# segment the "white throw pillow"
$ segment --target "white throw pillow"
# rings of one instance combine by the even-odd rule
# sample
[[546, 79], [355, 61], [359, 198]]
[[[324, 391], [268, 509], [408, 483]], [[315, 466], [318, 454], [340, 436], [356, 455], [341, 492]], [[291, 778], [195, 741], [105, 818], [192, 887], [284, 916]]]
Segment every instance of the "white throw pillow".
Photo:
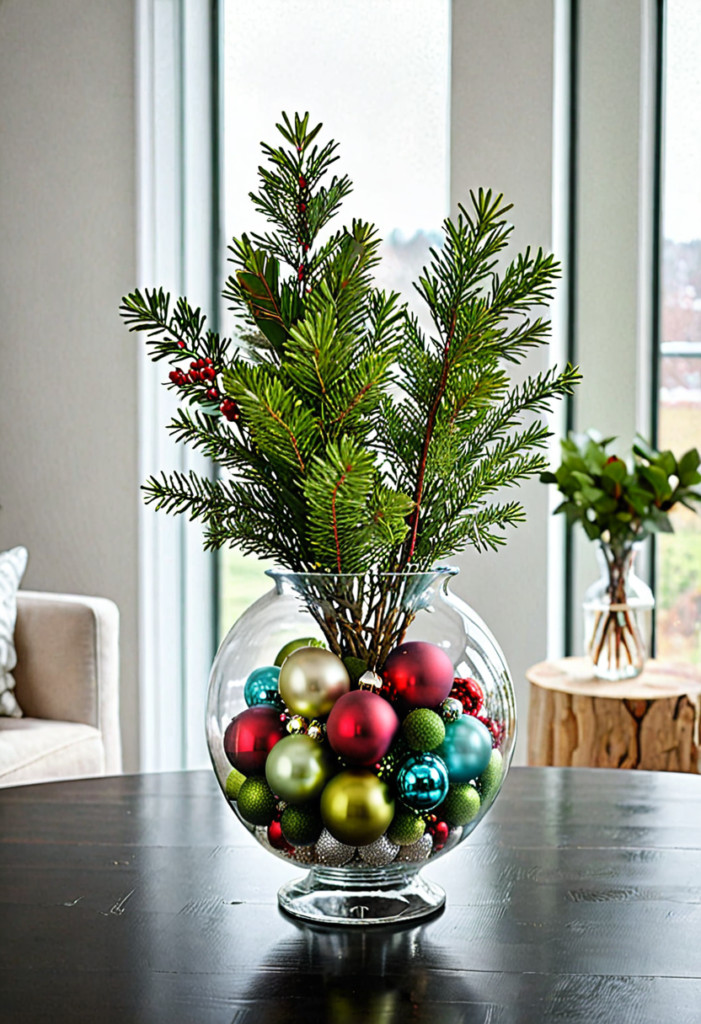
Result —
[[0, 554], [0, 716], [22, 717], [22, 711], [17, 702], [14, 693], [15, 680], [11, 674], [16, 665], [16, 653], [14, 643], [14, 632], [17, 612], [16, 597], [18, 588], [26, 567], [28, 554], [26, 548], [19, 546]]

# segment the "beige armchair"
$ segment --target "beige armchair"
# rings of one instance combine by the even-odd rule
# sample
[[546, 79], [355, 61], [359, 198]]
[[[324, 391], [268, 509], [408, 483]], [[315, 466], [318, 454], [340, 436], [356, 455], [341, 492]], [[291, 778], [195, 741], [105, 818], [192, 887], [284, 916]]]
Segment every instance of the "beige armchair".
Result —
[[17, 599], [15, 693], [24, 714], [22, 718], [0, 718], [0, 786], [5, 786], [121, 772], [121, 745], [119, 729], [119, 616], [117, 607], [112, 601], [102, 598], [20, 591]]

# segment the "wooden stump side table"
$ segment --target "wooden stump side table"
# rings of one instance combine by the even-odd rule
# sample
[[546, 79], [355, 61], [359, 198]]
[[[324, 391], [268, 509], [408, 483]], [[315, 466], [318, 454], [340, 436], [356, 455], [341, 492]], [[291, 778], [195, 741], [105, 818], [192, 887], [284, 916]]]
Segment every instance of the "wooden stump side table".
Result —
[[694, 667], [649, 660], [641, 675], [631, 680], [609, 682], [593, 677], [590, 659], [584, 658], [565, 658], [535, 665], [526, 672], [530, 687], [528, 764], [538, 766], [598, 767], [690, 772], [699, 773], [699, 726], [701, 718], [701, 675]]

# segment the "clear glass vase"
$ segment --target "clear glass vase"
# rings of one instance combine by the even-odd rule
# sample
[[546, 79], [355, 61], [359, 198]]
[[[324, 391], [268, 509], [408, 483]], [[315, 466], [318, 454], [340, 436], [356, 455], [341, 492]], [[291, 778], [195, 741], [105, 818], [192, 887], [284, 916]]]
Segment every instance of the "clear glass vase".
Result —
[[359, 925], [405, 922], [437, 911], [446, 899], [441, 888], [419, 875], [419, 868], [456, 846], [478, 825], [500, 791], [512, 757], [516, 726], [514, 690], [502, 651], [481, 619], [448, 589], [456, 569], [394, 574], [304, 574], [270, 572], [274, 588], [245, 612], [223, 640], [212, 667], [206, 710], [207, 744], [220, 787], [240, 821], [268, 851], [308, 870], [307, 875], [280, 888], [279, 904], [294, 916], [319, 923]]
[[651, 617], [655, 598], [646, 583], [635, 574], [634, 565], [640, 544], [627, 545], [618, 550], [601, 541], [596, 554], [602, 576], [586, 591], [583, 605], [586, 651], [592, 662], [594, 674], [599, 678], [616, 681], [635, 677], [641, 673], [648, 656], [651, 631]]

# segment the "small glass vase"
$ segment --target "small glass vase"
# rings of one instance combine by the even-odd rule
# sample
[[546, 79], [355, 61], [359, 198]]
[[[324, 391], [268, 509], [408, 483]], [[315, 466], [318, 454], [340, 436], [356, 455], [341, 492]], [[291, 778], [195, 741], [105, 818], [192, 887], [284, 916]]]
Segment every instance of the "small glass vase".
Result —
[[646, 583], [635, 574], [634, 564], [641, 544], [626, 545], [619, 550], [602, 541], [596, 551], [601, 574], [600, 579], [586, 591], [583, 605], [586, 651], [592, 662], [594, 674], [599, 678], [611, 681], [621, 681], [641, 674], [648, 656], [651, 628], [651, 617], [655, 598]]
[[[483, 621], [448, 588], [456, 569], [442, 568], [430, 571], [392, 574], [311, 574], [269, 572], [275, 587], [248, 609], [227, 634], [212, 665], [205, 723], [209, 752], [221, 790], [241, 822], [267, 851], [308, 870], [308, 874], [283, 886], [278, 893], [280, 907], [297, 917], [323, 924], [362, 925], [406, 922], [436, 912], [446, 900], [442, 889], [419, 874], [421, 866], [455, 847], [479, 824], [500, 791], [512, 757], [516, 726], [514, 688], [502, 653]], [[335, 711], [303, 715], [293, 701], [322, 699], [310, 689], [290, 695], [280, 674], [293, 679], [289, 666], [324, 662], [349, 665], [350, 679], [344, 698], [361, 689], [374, 695], [358, 699], [378, 712], [377, 719], [361, 724], [372, 732], [380, 719], [396, 719], [391, 744], [380, 758], [354, 762], [350, 753], [338, 754], [338, 738], [329, 722]], [[403, 643], [415, 654], [417, 647], [446, 666], [449, 698], [432, 696], [422, 720], [445, 729], [445, 742], [428, 754], [407, 746], [403, 723], [408, 709], [386, 670], [387, 656]], [[436, 777], [436, 794], [424, 803], [427, 765], [444, 775], [456, 755], [457, 734], [478, 733], [487, 753], [474, 777], [456, 784]], [[266, 748], [249, 775], [235, 767], [230, 728], [238, 735], [253, 716], [268, 723], [259, 738]], [[324, 780], [307, 801], [308, 764], [323, 763]], [[278, 743], [284, 744], [302, 759], [282, 778]], [[243, 786], [266, 795], [268, 808], [251, 807]], [[286, 799], [283, 791], [296, 771], [297, 782]], [[302, 837], [294, 831], [308, 822], [312, 831]], [[279, 679], [279, 688], [268, 691], [267, 679]], [[407, 792], [420, 806], [402, 803]], [[355, 841], [346, 837], [356, 829], [357, 817], [360, 831]], [[375, 831], [370, 841], [363, 815]], [[355, 744], [353, 732], [342, 742]]]

